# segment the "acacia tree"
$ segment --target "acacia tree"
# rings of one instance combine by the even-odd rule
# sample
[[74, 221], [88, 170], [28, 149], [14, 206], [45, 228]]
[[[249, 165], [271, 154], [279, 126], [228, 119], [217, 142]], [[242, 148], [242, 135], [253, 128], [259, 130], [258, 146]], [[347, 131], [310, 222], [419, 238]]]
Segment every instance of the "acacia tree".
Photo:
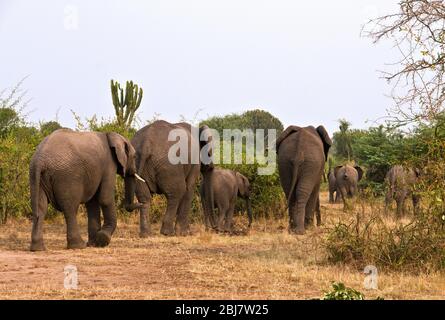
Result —
[[439, 114], [443, 112], [445, 97], [444, 77], [445, 67], [445, 1], [429, 0], [401, 0], [399, 4], [399, 11], [370, 21], [364, 28], [364, 34], [377, 42], [386, 39], [391, 39], [400, 53], [400, 59], [391, 65], [394, 69], [383, 71], [383, 77], [393, 85], [392, 95], [396, 104], [390, 111], [390, 120], [393, 124], [402, 125], [415, 122], [429, 123], [434, 122]]
[[389, 110], [390, 124], [397, 126], [413, 124], [416, 134], [418, 145], [422, 146], [422, 154], [411, 154], [411, 150], [406, 151], [412, 156], [407, 162], [411, 165], [422, 169], [422, 182], [418, 189], [429, 199], [429, 206], [434, 212], [439, 213], [445, 223], [445, 137], [443, 133], [445, 125], [444, 109], [445, 91], [445, 2], [436, 0], [400, 0], [398, 12], [373, 19], [364, 27], [364, 33], [378, 42], [384, 39], [391, 39], [400, 53], [400, 59], [391, 65], [393, 69], [384, 71], [383, 75], [386, 80], [393, 84], [392, 94], [395, 104], [393, 108]]

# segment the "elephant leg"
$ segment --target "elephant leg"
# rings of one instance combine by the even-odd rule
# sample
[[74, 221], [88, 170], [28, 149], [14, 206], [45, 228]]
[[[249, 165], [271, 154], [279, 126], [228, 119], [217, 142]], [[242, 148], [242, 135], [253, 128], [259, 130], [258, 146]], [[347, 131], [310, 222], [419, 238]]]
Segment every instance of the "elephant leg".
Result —
[[47, 198], [42, 189], [40, 189], [39, 195], [38, 212], [34, 213], [32, 231], [30, 251], [42, 251], [46, 250], [43, 239], [43, 224], [45, 216], [47, 212], [48, 206], [48, 202]]
[[96, 245], [100, 247], [104, 247], [108, 246], [111, 240], [111, 237], [115, 230], [117, 225], [116, 212], [116, 208], [113, 202], [105, 204], [101, 204], [101, 208], [103, 213], [104, 218], [104, 222], [101, 230], [97, 233], [96, 240]]
[[340, 195], [344, 205], [343, 210], [343, 211], [347, 211], [349, 208], [348, 193], [345, 186], [339, 188]]
[[417, 195], [413, 193], [412, 196], [413, 210], [415, 217], [419, 212], [420, 196]]
[[64, 208], [63, 212], [66, 221], [67, 229], [67, 249], [82, 249], [86, 247], [85, 243], [82, 239], [80, 234], [79, 227], [77, 221], [77, 213], [79, 204], [68, 208]]
[[334, 191], [331, 191], [330, 189], [329, 194], [329, 203], [332, 204], [334, 203]]
[[388, 212], [388, 209], [390, 206], [392, 199], [392, 191], [390, 190], [388, 190], [385, 195], [385, 209], [384, 207], [385, 216]]
[[233, 229], [233, 217], [235, 208], [236, 196], [231, 202], [225, 214], [225, 224], [224, 228], [225, 232], [227, 232], [231, 233]]
[[[304, 175], [297, 182], [295, 192], [295, 196], [296, 200], [295, 203], [290, 210], [292, 215], [292, 219], [291, 232], [296, 234], [301, 235], [305, 234], [305, 230], [306, 210], [308, 202], [317, 183], [315, 180], [314, 182], [312, 178], [309, 174], [306, 178]], [[309, 172], [309, 170], [305, 171]]]
[[163, 219], [161, 229], [161, 234], [168, 236], [172, 236], [175, 235], [174, 220], [176, 216], [180, 203], [180, 201], [184, 195], [183, 193], [179, 194], [168, 194], [167, 197], [167, 207], [166, 212]]
[[341, 200], [341, 196], [338, 190], [336, 191], [335, 192], [335, 203], [339, 203]]
[[321, 226], [322, 225], [321, 212], [320, 205], [320, 201], [319, 196], [316, 203], [315, 213], [316, 213], [317, 226]]
[[228, 209], [228, 206], [222, 205], [218, 204], [220, 205], [217, 205], [218, 210], [217, 223], [216, 221], [217, 231], [222, 232], [224, 232], [225, 221], [226, 213]]
[[186, 184], [186, 189], [180, 203], [177, 214], [176, 229], [179, 225], [179, 230], [176, 230], [178, 235], [184, 236], [190, 234], [189, 215], [194, 195], [194, 192], [196, 188], [196, 183], [198, 178], [200, 174], [200, 166], [194, 166], [191, 170], [187, 177], [185, 182]]
[[305, 215], [305, 228], [307, 228], [313, 226], [315, 210], [317, 209], [317, 204], [319, 193], [319, 185], [317, 185], [314, 189], [309, 198], [306, 206]]
[[396, 199], [396, 219], [400, 219], [402, 217], [403, 207], [404, 200], [400, 197]]
[[179, 205], [178, 211], [177, 214], [177, 219], [175, 228], [176, 230], [176, 234], [178, 234], [182, 236], [185, 236], [190, 234], [189, 218], [189, 213], [191, 206], [194, 194], [194, 189], [189, 189], [191, 190], [187, 190], [184, 196]]
[[88, 217], [88, 239], [87, 246], [96, 246], [96, 239], [97, 233], [101, 230], [100, 206], [97, 200], [93, 199], [91, 200], [85, 204], [86, 206]]

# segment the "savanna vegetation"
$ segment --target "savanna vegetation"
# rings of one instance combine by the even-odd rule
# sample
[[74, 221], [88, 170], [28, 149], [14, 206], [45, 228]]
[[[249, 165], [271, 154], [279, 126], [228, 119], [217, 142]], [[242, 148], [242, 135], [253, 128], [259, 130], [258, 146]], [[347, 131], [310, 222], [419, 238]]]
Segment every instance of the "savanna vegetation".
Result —
[[[353, 210], [330, 219], [316, 239], [323, 248], [322, 252], [317, 251], [324, 259], [316, 259], [315, 263], [330, 263], [335, 268], [343, 266], [357, 270], [371, 264], [386, 271], [411, 271], [431, 273], [445, 269], [445, 85], [444, 80], [445, 66], [445, 33], [443, 26], [445, 19], [445, 4], [439, 1], [402, 0], [399, 11], [391, 15], [381, 17], [365, 26], [363, 33], [378, 42], [390, 38], [400, 49], [403, 56], [396, 70], [389, 70], [383, 74], [389, 82], [394, 84], [394, 106], [380, 125], [358, 130], [346, 119], [339, 119], [339, 130], [332, 133], [333, 145], [326, 169], [348, 162], [354, 162], [366, 169], [365, 177], [361, 182], [361, 192]], [[0, 92], [0, 223], [5, 224], [11, 219], [29, 217], [31, 211], [29, 198], [28, 175], [29, 161], [37, 145], [49, 134], [62, 126], [55, 120], [36, 124], [30, 123], [26, 114], [29, 101], [23, 88], [26, 83], [20, 82], [13, 89]], [[254, 219], [261, 222], [262, 230], [268, 230], [270, 224], [278, 228], [285, 228], [286, 204], [277, 173], [267, 176], [256, 175], [259, 163], [252, 165], [220, 165], [239, 171], [249, 178], [252, 186]], [[112, 102], [116, 116], [111, 119], [99, 119], [96, 115], [85, 120], [72, 112], [77, 124], [75, 130], [115, 131], [131, 139], [142, 122], [138, 120], [137, 111], [143, 98], [143, 91], [132, 82], [128, 82], [124, 91], [117, 83], [111, 82]], [[421, 175], [415, 191], [421, 196], [421, 209], [418, 214], [399, 221], [383, 214], [384, 178], [390, 166], [398, 164], [421, 169]], [[210, 117], [201, 121], [221, 133], [223, 129], [276, 129], [278, 133], [284, 129], [281, 121], [268, 112], [261, 110], [252, 110], [244, 113]], [[287, 237], [272, 243], [277, 248], [273, 253], [266, 243], [257, 260], [280, 254], [279, 246], [295, 248], [299, 245]], [[154, 223], [158, 222], [165, 208], [163, 197], [157, 196], [153, 201], [151, 217]], [[361, 294], [337, 284], [333, 294], [327, 293], [325, 298], [334, 298], [344, 295], [362, 299]], [[192, 209], [192, 221], [202, 222], [200, 203], [196, 195]], [[118, 180], [116, 202], [121, 203], [123, 196], [123, 182]], [[121, 208], [118, 213], [122, 219], [133, 219]], [[284, 261], [299, 258], [287, 252]], [[326, 215], [331, 214], [328, 207], [321, 211]], [[236, 252], [236, 259], [248, 253]], [[399, 91], [401, 82], [405, 88]], [[240, 202], [239, 211], [244, 210]], [[197, 242], [207, 242], [201, 238]]]

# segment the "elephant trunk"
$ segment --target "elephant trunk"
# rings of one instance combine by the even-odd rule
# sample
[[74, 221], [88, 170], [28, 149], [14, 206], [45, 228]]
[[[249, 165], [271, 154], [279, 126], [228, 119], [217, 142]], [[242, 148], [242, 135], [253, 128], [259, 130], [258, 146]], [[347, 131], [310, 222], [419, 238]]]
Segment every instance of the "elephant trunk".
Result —
[[209, 169], [203, 172], [204, 196], [204, 212], [207, 217], [209, 217], [210, 223], [212, 228], [216, 228], [216, 221], [214, 215], [214, 199], [212, 183], [212, 179], [213, 169]]
[[134, 203], [134, 199], [136, 186], [136, 180], [135, 176], [126, 176], [124, 180], [125, 186], [125, 197], [124, 201], [125, 205], [125, 209], [129, 212], [131, 212], [135, 210], [136, 209], [140, 208], [141, 204], [137, 203]]
[[247, 197], [246, 200], [247, 212], [249, 223], [249, 227], [250, 229], [253, 220], [252, 215], [252, 209], [250, 197]]

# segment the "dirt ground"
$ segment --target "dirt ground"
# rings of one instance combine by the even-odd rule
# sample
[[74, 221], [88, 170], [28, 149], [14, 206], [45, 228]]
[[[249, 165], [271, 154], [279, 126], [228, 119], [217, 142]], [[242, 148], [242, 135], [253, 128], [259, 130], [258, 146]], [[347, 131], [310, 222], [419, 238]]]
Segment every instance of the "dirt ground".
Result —
[[[366, 290], [363, 286], [365, 276], [361, 270], [348, 267], [327, 265], [321, 241], [326, 234], [325, 228], [315, 228], [299, 237], [287, 233], [287, 221], [256, 221], [251, 231], [245, 235], [232, 236], [206, 232], [201, 225], [192, 225], [193, 236], [184, 237], [166, 237], [159, 235], [159, 225], [154, 225], [155, 236], [145, 239], [139, 239], [138, 232], [137, 216], [125, 221], [119, 221], [118, 228], [108, 249], [90, 248], [82, 250], [66, 250], [65, 227], [62, 219], [45, 224], [45, 240], [48, 251], [39, 253], [28, 252], [31, 226], [30, 220], [12, 221], [0, 227], [0, 299], [303, 299], [320, 298], [325, 290], [329, 289], [332, 281], [338, 281], [361, 291], [370, 299], [380, 296], [386, 299], [445, 299], [445, 274], [421, 274], [379, 273], [378, 284], [379, 290]], [[322, 212], [326, 218], [325, 226], [337, 220], [343, 215], [342, 205], [327, 205], [327, 194], [322, 195]], [[68, 265], [77, 266], [79, 283], [77, 290], [64, 290], [64, 268]], [[80, 215], [84, 240], [87, 239], [86, 218]], [[237, 223], [242, 226], [246, 222], [242, 217]]]

